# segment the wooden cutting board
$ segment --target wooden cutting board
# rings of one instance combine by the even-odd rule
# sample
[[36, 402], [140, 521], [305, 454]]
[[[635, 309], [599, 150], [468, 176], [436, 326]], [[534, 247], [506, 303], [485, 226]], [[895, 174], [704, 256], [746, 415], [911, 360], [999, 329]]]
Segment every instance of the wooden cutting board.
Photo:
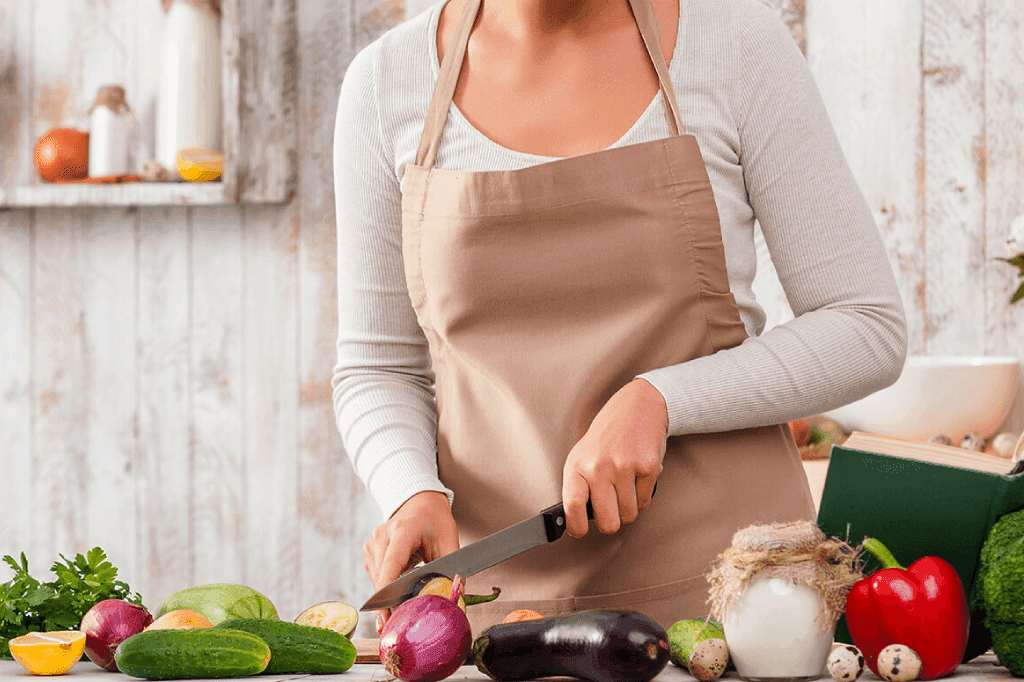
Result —
[[352, 641], [356, 648], [356, 658], [355, 663], [367, 663], [380, 664], [379, 651], [379, 639], [353, 639]]

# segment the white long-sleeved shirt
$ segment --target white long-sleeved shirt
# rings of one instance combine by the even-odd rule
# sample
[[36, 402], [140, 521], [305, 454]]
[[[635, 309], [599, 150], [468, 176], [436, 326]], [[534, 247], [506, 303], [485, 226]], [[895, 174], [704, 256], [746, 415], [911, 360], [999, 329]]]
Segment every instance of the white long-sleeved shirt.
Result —
[[[642, 375], [664, 395], [668, 407], [670, 435], [721, 431], [784, 421], [822, 412], [855, 400], [896, 381], [902, 368], [907, 346], [904, 308], [873, 216], [848, 167], [813, 78], [800, 51], [775, 13], [756, 0], [680, 0], [680, 22], [669, 70], [687, 132], [695, 136], [705, 160], [720, 217], [730, 285], [749, 336], [741, 346]], [[404, 166], [413, 160], [439, 67], [435, 41], [441, 2], [392, 29], [359, 52], [350, 63], [341, 88], [335, 128], [334, 159], [338, 260], [338, 356], [332, 382], [337, 423], [349, 459], [386, 518], [414, 493], [430, 489], [452, 495], [437, 477], [433, 376], [427, 341], [417, 323], [406, 289], [401, 248], [401, 180]], [[507, 149], [483, 136], [452, 104], [435, 163], [438, 168], [473, 171], [518, 169], [553, 159]], [[764, 333], [765, 315], [751, 290], [756, 268], [754, 221], [758, 222], [795, 318]], [[616, 146], [648, 141], [669, 135], [660, 93]]]

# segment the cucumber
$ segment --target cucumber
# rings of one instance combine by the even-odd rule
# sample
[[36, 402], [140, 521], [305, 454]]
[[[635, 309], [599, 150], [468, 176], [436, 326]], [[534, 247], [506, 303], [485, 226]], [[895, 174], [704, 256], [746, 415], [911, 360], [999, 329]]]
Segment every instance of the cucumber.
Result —
[[285, 621], [260, 618], [236, 618], [226, 620], [214, 626], [213, 630], [237, 630], [255, 635], [267, 643], [271, 652], [270, 662], [263, 672], [268, 674], [297, 673], [329, 674], [346, 672], [354, 663], [356, 656], [355, 645], [345, 636], [332, 630]]
[[246, 632], [203, 628], [199, 629], [173, 629], [144, 631], [130, 637], [120, 644], [115, 653], [115, 661], [120, 671], [130, 676], [154, 680], [238, 677], [259, 674], [265, 670], [271, 658], [271, 649], [261, 638]]
[[530, 680], [541, 677], [564, 676], [592, 682], [649, 682], [669, 663], [670, 653], [666, 632], [656, 621], [638, 612], [623, 610], [587, 610], [563, 616], [494, 625], [483, 631], [474, 643], [469, 659], [479, 670], [495, 680]]

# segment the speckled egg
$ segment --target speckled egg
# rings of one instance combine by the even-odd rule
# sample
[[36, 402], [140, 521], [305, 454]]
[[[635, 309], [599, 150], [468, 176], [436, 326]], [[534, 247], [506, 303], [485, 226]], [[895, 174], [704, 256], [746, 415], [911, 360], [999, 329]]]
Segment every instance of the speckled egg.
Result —
[[976, 431], [968, 431], [961, 440], [960, 447], [971, 451], [981, 452], [985, 450], [986, 438]]
[[689, 672], [698, 680], [702, 682], [712, 682], [720, 678], [727, 668], [729, 660], [729, 652], [725, 640], [718, 638], [711, 638], [697, 643], [689, 659]]
[[865, 664], [864, 658], [858, 647], [851, 645], [843, 645], [834, 647], [826, 661], [826, 667], [830, 675], [838, 682], [851, 682], [856, 679], [862, 674]]
[[891, 644], [882, 649], [878, 656], [877, 663], [879, 676], [890, 682], [909, 682], [918, 678], [921, 671], [922, 662], [919, 656], [907, 646], [899, 644]]
[[928, 441], [930, 443], [949, 446], [953, 445], [952, 439], [948, 436], [944, 434], [938, 434], [931, 437]]

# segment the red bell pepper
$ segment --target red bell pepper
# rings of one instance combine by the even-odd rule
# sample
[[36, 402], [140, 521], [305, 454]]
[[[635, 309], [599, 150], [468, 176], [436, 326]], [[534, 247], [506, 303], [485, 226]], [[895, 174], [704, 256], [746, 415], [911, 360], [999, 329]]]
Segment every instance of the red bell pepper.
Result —
[[854, 644], [860, 649], [869, 668], [878, 676], [877, 661], [880, 650], [891, 644], [902, 644], [914, 650], [923, 662], [919, 679], [928, 680], [951, 674], [960, 663], [966, 648], [970, 625], [970, 616], [966, 594], [959, 576], [953, 567], [945, 560], [934, 556], [923, 557], [904, 569], [882, 543], [872, 537], [864, 540], [864, 549], [876, 556], [883, 567], [855, 584], [848, 595], [845, 614], [847, 625]]

